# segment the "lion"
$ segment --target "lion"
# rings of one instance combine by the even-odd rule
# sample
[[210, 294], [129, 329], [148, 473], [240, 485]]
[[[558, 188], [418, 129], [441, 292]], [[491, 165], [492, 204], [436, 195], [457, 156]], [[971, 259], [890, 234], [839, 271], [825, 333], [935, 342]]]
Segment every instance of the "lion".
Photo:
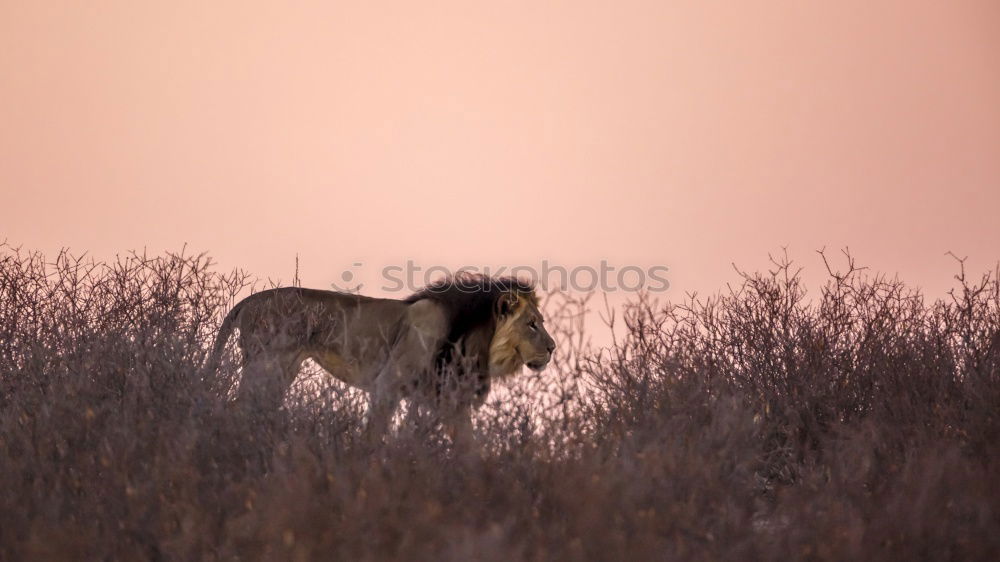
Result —
[[247, 297], [233, 307], [223, 321], [207, 364], [211, 372], [217, 370], [230, 335], [237, 329], [243, 375], [235, 402], [266, 410], [277, 410], [305, 359], [312, 359], [335, 378], [369, 393], [369, 409], [365, 432], [372, 439], [382, 439], [402, 399], [408, 399], [411, 414], [423, 407], [436, 410], [455, 442], [468, 442], [472, 437], [471, 412], [485, 401], [493, 380], [513, 375], [525, 365], [537, 372], [547, 367], [557, 346], [545, 327], [533, 283], [516, 278], [465, 274], [442, 279], [402, 300], [370, 297], [332, 291], [289, 287], [266, 290]]

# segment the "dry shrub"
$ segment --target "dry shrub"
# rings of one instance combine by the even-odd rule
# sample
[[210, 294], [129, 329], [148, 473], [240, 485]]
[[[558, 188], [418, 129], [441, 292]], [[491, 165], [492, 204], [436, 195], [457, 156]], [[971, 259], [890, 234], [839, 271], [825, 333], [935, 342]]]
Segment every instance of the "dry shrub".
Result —
[[237, 373], [230, 360], [218, 374], [200, 368], [222, 313], [250, 287], [244, 273], [217, 274], [205, 256], [132, 254], [105, 265], [61, 254], [51, 263], [38, 254], [5, 247], [0, 254], [0, 544], [0, 559], [422, 559], [435, 560], [887, 558], [995, 559], [1000, 553], [999, 431], [1000, 427], [1000, 291], [995, 273], [972, 281], [961, 271], [951, 300], [929, 303], [897, 280], [867, 275], [851, 261], [811, 300], [788, 259], [778, 259], [772, 272], [745, 274], [742, 285], [713, 298], [661, 306], [644, 298], [619, 311], [616, 344], [600, 353], [588, 349], [579, 318], [587, 302], [553, 294], [546, 307], [560, 344], [557, 366], [541, 374], [526, 374], [497, 390], [476, 418], [481, 455], [456, 454], [432, 419], [401, 427], [385, 446], [372, 448], [359, 437], [365, 406], [363, 397], [321, 377], [305, 378], [274, 417], [226, 407]]

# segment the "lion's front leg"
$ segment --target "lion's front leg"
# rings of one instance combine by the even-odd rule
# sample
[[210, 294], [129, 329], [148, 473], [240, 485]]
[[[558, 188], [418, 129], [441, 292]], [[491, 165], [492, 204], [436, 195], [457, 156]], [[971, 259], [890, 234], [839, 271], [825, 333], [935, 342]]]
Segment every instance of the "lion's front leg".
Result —
[[447, 332], [448, 325], [444, 314], [436, 304], [428, 301], [421, 301], [408, 306], [404, 325], [391, 347], [385, 366], [373, 381], [366, 435], [370, 443], [377, 443], [389, 431], [393, 417], [404, 394], [404, 389], [411, 388], [419, 378], [433, 368], [438, 350]]
[[389, 431], [392, 420], [401, 399], [396, 382], [390, 373], [383, 373], [376, 381], [375, 387], [370, 395], [368, 417], [364, 433], [366, 441], [371, 444], [378, 444]]
[[458, 407], [445, 421], [445, 426], [456, 450], [463, 451], [470, 451], [476, 449], [476, 443], [471, 416], [473, 410], [469, 407]]

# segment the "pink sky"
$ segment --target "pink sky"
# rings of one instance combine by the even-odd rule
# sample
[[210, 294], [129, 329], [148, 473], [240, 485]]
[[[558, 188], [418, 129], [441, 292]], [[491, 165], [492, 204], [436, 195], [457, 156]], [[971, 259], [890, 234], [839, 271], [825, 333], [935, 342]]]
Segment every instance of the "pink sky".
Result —
[[5, 2], [0, 5], [0, 239], [49, 252], [65, 245], [103, 258], [132, 248], [208, 250], [223, 265], [288, 280], [299, 253], [304, 284], [324, 288], [354, 262], [364, 262], [368, 275], [409, 257], [425, 265], [555, 263], [668, 265], [673, 297], [690, 290], [713, 291], [733, 279], [731, 261], [755, 269], [783, 245], [814, 272], [821, 266], [812, 250], [850, 246], [861, 261], [940, 293], [955, 270], [945, 251], [967, 254], [978, 272], [1000, 258], [1000, 7], [996, 0], [891, 0], [722, 2], [700, 0], [669, 2], [190, 2]]

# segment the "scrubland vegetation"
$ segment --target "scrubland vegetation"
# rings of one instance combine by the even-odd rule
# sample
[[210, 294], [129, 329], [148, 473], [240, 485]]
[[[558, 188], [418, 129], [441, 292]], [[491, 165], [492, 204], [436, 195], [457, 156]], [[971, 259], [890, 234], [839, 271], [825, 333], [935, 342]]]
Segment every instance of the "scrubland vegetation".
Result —
[[1000, 553], [1000, 288], [996, 275], [958, 277], [952, 298], [932, 303], [902, 283], [860, 270], [840, 255], [826, 285], [806, 291], [791, 264], [778, 259], [772, 272], [745, 275], [742, 285], [709, 299], [662, 305], [641, 299], [615, 315], [616, 345], [600, 353], [587, 349], [579, 329], [580, 302], [554, 295], [546, 305], [561, 337], [557, 366], [537, 375], [526, 373], [494, 395], [476, 417], [481, 454], [457, 454], [432, 422], [402, 426], [386, 445], [373, 447], [360, 438], [365, 406], [364, 398], [316, 376], [299, 385], [276, 417], [226, 407], [238, 375], [230, 361], [212, 376], [200, 369], [222, 314], [249, 286], [243, 273], [217, 273], [203, 256], [130, 256], [104, 264], [0, 248], [0, 560], [92, 559], [99, 560], [511, 560], [998, 559]]

